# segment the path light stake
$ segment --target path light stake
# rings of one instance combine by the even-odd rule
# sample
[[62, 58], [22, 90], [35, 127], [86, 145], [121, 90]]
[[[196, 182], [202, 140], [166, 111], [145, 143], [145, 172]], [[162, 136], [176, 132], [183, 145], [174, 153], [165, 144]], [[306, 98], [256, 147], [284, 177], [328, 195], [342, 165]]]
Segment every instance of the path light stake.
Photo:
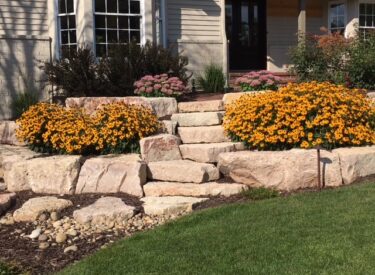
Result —
[[317, 162], [318, 168], [317, 166], [318, 170], [318, 186], [319, 190], [322, 190], [321, 177], [321, 164], [320, 166], [321, 160], [321, 153], [320, 155], [321, 146], [318, 146], [316, 147], [317, 151]]

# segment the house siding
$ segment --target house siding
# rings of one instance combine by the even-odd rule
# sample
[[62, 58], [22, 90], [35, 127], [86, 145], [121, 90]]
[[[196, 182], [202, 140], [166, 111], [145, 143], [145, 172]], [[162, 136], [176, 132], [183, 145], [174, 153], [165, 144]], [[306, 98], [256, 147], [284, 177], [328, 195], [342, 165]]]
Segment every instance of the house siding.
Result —
[[168, 45], [177, 47], [178, 51], [186, 55], [189, 59], [189, 69], [197, 74], [203, 70], [205, 66], [211, 63], [216, 63], [224, 67], [223, 42], [222, 2], [221, 0], [167, 0], [167, 29]]
[[10, 105], [12, 100], [18, 93], [23, 92], [28, 89], [36, 89], [41, 90], [44, 85], [43, 75], [39, 67], [41, 61], [49, 59], [50, 46], [48, 34], [48, 15], [47, 0], [0, 0], [0, 95], [1, 99], [0, 110], [0, 119], [11, 119], [11, 114]]

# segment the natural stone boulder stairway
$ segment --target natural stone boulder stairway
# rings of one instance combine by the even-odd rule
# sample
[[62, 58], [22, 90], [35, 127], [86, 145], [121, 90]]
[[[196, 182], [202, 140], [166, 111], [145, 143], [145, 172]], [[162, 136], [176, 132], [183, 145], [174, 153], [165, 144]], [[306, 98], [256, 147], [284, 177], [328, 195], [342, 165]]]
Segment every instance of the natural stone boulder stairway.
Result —
[[[205, 198], [216, 196], [231, 196], [239, 193], [249, 188], [245, 185], [225, 182], [216, 166], [220, 154], [243, 150], [244, 146], [240, 143], [234, 143], [226, 136], [222, 125], [224, 114], [224, 104], [222, 100], [191, 102], [178, 103], [179, 113], [172, 115], [171, 122], [177, 124], [177, 137], [170, 135], [161, 135], [144, 139], [141, 143], [142, 158], [148, 163], [148, 183], [143, 186], [145, 197], [145, 205], [148, 210], [162, 213], [170, 211], [170, 206], [175, 205], [174, 209], [179, 209], [179, 205], [184, 209], [188, 211], [205, 200], [194, 200], [194, 198]], [[155, 204], [155, 209], [150, 210], [151, 204]], [[176, 138], [181, 139], [176, 142]], [[162, 150], [162, 154], [157, 153]], [[177, 149], [179, 153], [175, 154]]]

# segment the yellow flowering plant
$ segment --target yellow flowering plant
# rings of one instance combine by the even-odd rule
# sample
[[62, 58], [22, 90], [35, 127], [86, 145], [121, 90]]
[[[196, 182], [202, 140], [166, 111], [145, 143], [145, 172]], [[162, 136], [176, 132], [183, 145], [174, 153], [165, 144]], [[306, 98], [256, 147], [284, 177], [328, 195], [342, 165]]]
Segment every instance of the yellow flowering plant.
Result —
[[235, 141], [243, 141], [250, 149], [267, 150], [284, 150], [294, 148], [313, 148], [319, 146], [328, 149], [351, 146], [375, 145], [375, 107], [362, 90], [355, 89], [349, 89], [343, 86], [326, 83], [309, 82], [299, 84], [291, 84], [276, 91], [253, 95], [245, 95], [227, 107], [224, 119], [224, 127], [228, 135]]
[[160, 127], [157, 117], [147, 108], [140, 106], [117, 104], [104, 105], [103, 108], [91, 116], [81, 109], [66, 109], [58, 105], [45, 103], [41, 103], [33, 106], [23, 114], [17, 122], [19, 127], [17, 131], [17, 137], [21, 140], [27, 143], [29, 147], [35, 151], [62, 154], [81, 154], [85, 155], [96, 154], [122, 153], [139, 151], [139, 140], [143, 137], [151, 135], [157, 132]]

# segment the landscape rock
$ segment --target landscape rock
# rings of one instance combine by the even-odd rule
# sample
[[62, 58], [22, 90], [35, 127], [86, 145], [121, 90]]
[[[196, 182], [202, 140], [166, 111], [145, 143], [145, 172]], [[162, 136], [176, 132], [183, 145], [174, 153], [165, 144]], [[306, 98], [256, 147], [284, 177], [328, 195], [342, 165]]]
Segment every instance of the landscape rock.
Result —
[[64, 253], [75, 252], [79, 249], [78, 248], [76, 245], [71, 245], [73, 246], [69, 246], [64, 249]]
[[59, 232], [58, 234], [57, 232], [55, 239], [56, 243], [64, 243], [67, 239], [67, 235], [65, 233]]
[[220, 154], [222, 153], [238, 151], [245, 149], [243, 143], [238, 143], [227, 142], [223, 143], [219, 143], [197, 144], [186, 144], [180, 145], [180, 150], [183, 159], [187, 159], [203, 163], [216, 163]]
[[210, 100], [212, 101], [207, 101], [187, 102], [180, 102], [178, 105], [178, 112], [181, 113], [186, 113], [207, 112], [212, 112], [223, 111], [225, 110], [223, 101], [221, 100]]
[[21, 208], [18, 209], [14, 212], [13, 217], [16, 222], [31, 222], [36, 221], [41, 214], [46, 212], [59, 211], [72, 206], [73, 204], [71, 201], [63, 199], [59, 199], [55, 197], [45, 196], [47, 197], [39, 197], [30, 199], [23, 204]]
[[39, 245], [39, 249], [44, 250], [48, 248], [50, 246], [48, 242], [41, 242]]
[[187, 160], [178, 160], [176, 161], [169, 161], [153, 162], [148, 164], [148, 178], [152, 180], [166, 181], [177, 182], [196, 183], [200, 183], [217, 180], [221, 177], [218, 169], [214, 165], [210, 164], [203, 163], [199, 163]]
[[163, 126], [164, 130], [163, 132], [168, 133], [166, 134], [176, 135], [177, 133], [177, 122], [169, 120], [164, 120], [162, 121], [164, 128]]
[[99, 225], [106, 225], [110, 222], [122, 222], [128, 220], [134, 216], [135, 208], [131, 206], [126, 205], [120, 198], [110, 197], [104, 197], [99, 199], [93, 204], [84, 208], [74, 211], [73, 216], [76, 221], [81, 224], [85, 224], [89, 223]]
[[176, 160], [180, 160], [182, 159], [179, 147], [181, 143], [181, 139], [176, 136], [167, 134], [162, 134], [160, 135], [147, 137], [140, 140], [140, 145], [142, 158], [147, 162], [163, 161]]
[[29, 236], [30, 239], [35, 239], [39, 237], [41, 233], [41, 228], [36, 228], [38, 229], [33, 230]]
[[206, 197], [219, 196], [230, 197], [230, 196], [238, 194], [248, 189], [248, 186], [241, 184], [217, 183], [191, 184], [187, 183], [167, 182], [150, 182], [144, 186], [144, 190], [147, 198], [148, 197], [177, 196], [186, 196], [199, 197], [208, 196]]
[[338, 154], [340, 161], [342, 175], [343, 181], [346, 185], [358, 182], [366, 179], [375, 178], [375, 146], [367, 146], [369, 147], [364, 147], [342, 148], [333, 150], [333, 154], [334, 153]]
[[[236, 182], [248, 185], [252, 187], [261, 187], [272, 188], [280, 190], [290, 191], [305, 188], [317, 187], [318, 181], [317, 154], [317, 150], [312, 150], [292, 149], [294, 150], [270, 152], [270, 151], [263, 152], [251, 151], [246, 151], [220, 154], [219, 158], [218, 167], [223, 174], [230, 177]], [[322, 181], [325, 186], [329, 187], [342, 186], [342, 181], [339, 158], [337, 153], [332, 153], [322, 150], [321, 153], [322, 158], [321, 163]]]
[[73, 194], [75, 190], [81, 166], [82, 158], [81, 156], [50, 156], [52, 157], [36, 158], [26, 161], [27, 171], [27, 180], [33, 192], [45, 194]]
[[149, 97], [151, 98], [146, 98], [146, 101], [151, 105], [154, 112], [159, 118], [170, 116], [178, 112], [178, 107], [176, 99], [172, 97]]
[[10, 208], [16, 197], [16, 194], [14, 193], [4, 193], [0, 194], [0, 216], [3, 214]]
[[224, 112], [205, 112], [203, 113], [180, 113], [172, 115], [171, 120], [176, 122], [180, 127], [189, 127], [206, 126], [221, 125], [223, 121]]
[[230, 139], [226, 135], [223, 127], [219, 125], [219, 126], [194, 127], [178, 127], [178, 133], [181, 137], [182, 143], [187, 144], [209, 143], [213, 143], [230, 142]]
[[18, 127], [15, 121], [0, 121], [0, 144], [5, 144], [19, 146], [24, 146], [25, 144], [17, 139], [16, 134], [16, 130]]
[[265, 93], [269, 91], [251, 91], [249, 92], [242, 92], [228, 93], [224, 94], [223, 99], [224, 105], [227, 105], [232, 103], [240, 98], [245, 95], [255, 95], [261, 93]]
[[89, 193], [116, 193], [121, 192], [140, 197], [144, 196], [142, 186], [147, 180], [147, 165], [141, 160], [139, 155], [135, 154], [129, 154], [127, 155], [112, 155], [96, 157], [86, 160], [80, 172], [76, 189], [76, 194]]
[[207, 201], [207, 198], [202, 198], [182, 197], [177, 196], [173, 197], [147, 197], [140, 199], [144, 202], [143, 206], [144, 210], [147, 215], [169, 215], [174, 214], [176, 215], [182, 212], [191, 212], [197, 206], [201, 203]]

